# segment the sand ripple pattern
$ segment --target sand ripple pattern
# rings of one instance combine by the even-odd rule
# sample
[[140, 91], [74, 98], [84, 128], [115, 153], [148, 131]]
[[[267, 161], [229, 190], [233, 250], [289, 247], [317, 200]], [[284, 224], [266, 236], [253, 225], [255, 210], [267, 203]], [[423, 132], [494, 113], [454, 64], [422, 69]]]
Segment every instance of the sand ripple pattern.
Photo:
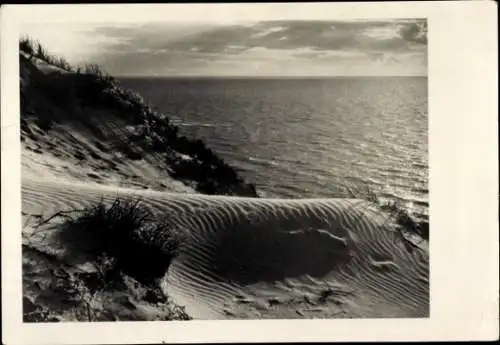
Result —
[[[403, 245], [398, 234], [386, 225], [386, 217], [375, 210], [365, 201], [342, 199], [259, 199], [189, 194], [175, 194], [100, 186], [57, 183], [39, 183], [24, 181], [22, 190], [23, 209], [38, 210], [46, 215], [60, 210], [81, 209], [89, 202], [98, 200], [102, 197], [110, 201], [117, 197], [136, 195], [158, 215], [167, 217], [172, 224], [187, 235], [180, 253], [171, 265], [163, 286], [169, 294], [195, 318], [210, 319], [264, 317], [291, 317], [291, 311], [295, 311], [295, 317], [371, 317], [428, 317], [429, 310], [428, 255], [426, 250], [409, 252]], [[342, 313], [334, 313], [325, 296], [315, 315], [302, 312], [303, 307], [292, 299], [275, 310], [258, 302], [267, 300], [274, 294], [281, 296], [309, 296], [321, 293], [323, 288], [342, 287], [337, 293], [339, 298], [347, 296], [338, 308]], [[256, 303], [244, 305], [246, 296], [251, 296]], [[242, 312], [244, 308], [260, 310], [258, 314]]]

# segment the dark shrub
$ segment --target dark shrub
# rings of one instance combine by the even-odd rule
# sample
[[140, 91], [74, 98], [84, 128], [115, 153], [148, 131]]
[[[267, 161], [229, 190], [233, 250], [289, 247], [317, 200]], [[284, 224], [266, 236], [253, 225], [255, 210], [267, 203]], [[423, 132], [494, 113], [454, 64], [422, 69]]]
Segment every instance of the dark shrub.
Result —
[[418, 232], [421, 237], [427, 240], [429, 240], [429, 223], [425, 221], [418, 223]]
[[130, 147], [126, 147], [124, 151], [124, 152], [129, 159], [134, 160], [141, 160], [143, 157], [143, 155], [141, 151], [135, 148]]
[[37, 42], [32, 39], [28, 37], [22, 37], [19, 42], [19, 50], [26, 53], [30, 55], [33, 55], [36, 49], [35, 46], [36, 48]]
[[166, 272], [171, 261], [177, 253], [179, 242], [179, 233], [165, 220], [159, 220], [146, 208], [140, 205], [140, 201], [123, 200], [117, 199], [109, 206], [102, 201], [83, 210], [79, 217], [69, 219], [63, 226], [60, 235], [61, 240], [72, 250], [79, 251], [95, 257], [105, 256], [113, 259], [115, 268], [133, 277], [142, 283], [151, 284], [158, 278], [162, 277]]
[[75, 86], [74, 80], [71, 76], [54, 73], [45, 76], [39, 80], [41, 88], [40, 89], [46, 96], [49, 99], [56, 105], [67, 111], [73, 111], [77, 108], [78, 102], [78, 92]]

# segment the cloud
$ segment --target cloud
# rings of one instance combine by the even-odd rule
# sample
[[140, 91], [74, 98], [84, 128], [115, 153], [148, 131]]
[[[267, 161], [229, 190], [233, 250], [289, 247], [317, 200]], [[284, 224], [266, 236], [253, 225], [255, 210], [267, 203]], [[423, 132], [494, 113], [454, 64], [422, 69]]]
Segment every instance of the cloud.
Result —
[[[371, 49], [381, 49], [406, 50], [413, 43], [425, 43], [426, 35], [422, 30], [422, 24], [418, 22], [394, 21], [377, 22], [301, 21], [270, 21], [256, 23], [252, 25], [239, 25], [235, 24], [217, 27], [168, 26], [156, 27], [151, 25], [127, 30], [111, 27], [98, 29], [99, 34], [123, 39], [128, 38], [122, 48], [130, 47], [169, 48], [180, 51], [196, 51], [201, 53], [228, 52], [237, 52], [255, 47], [262, 47], [270, 49], [297, 49], [303, 47], [310, 47], [316, 50]], [[238, 47], [238, 49], [232, 49], [228, 47]]]
[[295, 49], [303, 47], [310, 47], [316, 50], [370, 49], [382, 49], [405, 50], [414, 42], [424, 43], [426, 34], [420, 29], [424, 26], [419, 22], [397, 21], [374, 21], [370, 22], [362, 21], [355, 22], [323, 21], [272, 21], [257, 23], [253, 26], [233, 26], [220, 28], [207, 33], [201, 33], [191, 41], [184, 41], [178, 48], [184, 47], [194, 44], [201, 46], [207, 51], [219, 51], [227, 44], [237, 43], [249, 48], [258, 46], [270, 49]]
[[413, 42], [424, 44], [427, 44], [427, 22], [415, 22], [401, 27], [400, 31], [401, 37], [408, 41]]
[[[112, 74], [120, 75], [139, 74], [204, 74], [273, 73], [293, 73], [312, 71], [316, 73], [367, 73], [371, 67], [383, 74], [399, 73], [403, 70], [426, 75], [427, 59], [427, 26], [425, 20], [411, 19], [396, 20], [363, 20], [339, 21], [293, 20], [265, 21], [241, 24], [237, 23], [215, 24], [175, 23], [153, 23], [130, 25], [97, 25], [87, 29], [87, 42], [99, 42], [84, 58], [101, 65]], [[260, 66], [258, 71], [253, 67]]]
[[271, 28], [257, 33], [252, 36], [254, 38], [264, 37], [276, 32], [280, 32], [286, 30], [286, 27], [279, 26], [277, 27], [273, 27]]

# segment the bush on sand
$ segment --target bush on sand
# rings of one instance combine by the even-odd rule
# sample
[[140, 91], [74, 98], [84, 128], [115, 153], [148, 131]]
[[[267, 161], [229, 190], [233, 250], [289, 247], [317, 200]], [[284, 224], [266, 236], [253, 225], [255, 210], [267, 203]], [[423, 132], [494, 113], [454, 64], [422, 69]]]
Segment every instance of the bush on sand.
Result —
[[60, 235], [63, 242], [73, 248], [96, 257], [103, 256], [111, 258], [114, 268], [145, 284], [150, 284], [165, 274], [172, 260], [178, 253], [180, 241], [180, 232], [169, 224], [168, 220], [159, 219], [153, 215], [151, 211], [142, 205], [139, 200], [128, 200], [116, 199], [110, 206], [102, 200], [80, 212], [78, 217], [70, 217], [62, 226]]

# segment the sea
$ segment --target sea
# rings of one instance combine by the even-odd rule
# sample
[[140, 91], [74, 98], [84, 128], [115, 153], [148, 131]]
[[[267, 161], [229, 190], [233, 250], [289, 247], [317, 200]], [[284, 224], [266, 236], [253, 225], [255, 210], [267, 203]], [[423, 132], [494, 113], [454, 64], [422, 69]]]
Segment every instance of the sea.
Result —
[[119, 79], [122, 85], [139, 93], [152, 108], [169, 116], [184, 135], [201, 139], [223, 159], [237, 169], [245, 181], [254, 183], [262, 196], [286, 198], [318, 198], [347, 197], [352, 192], [371, 190], [383, 201], [398, 201], [418, 220], [428, 220], [428, 77], [346, 77], [324, 78], [205, 78], [185, 77], [181, 78], [135, 77]]

